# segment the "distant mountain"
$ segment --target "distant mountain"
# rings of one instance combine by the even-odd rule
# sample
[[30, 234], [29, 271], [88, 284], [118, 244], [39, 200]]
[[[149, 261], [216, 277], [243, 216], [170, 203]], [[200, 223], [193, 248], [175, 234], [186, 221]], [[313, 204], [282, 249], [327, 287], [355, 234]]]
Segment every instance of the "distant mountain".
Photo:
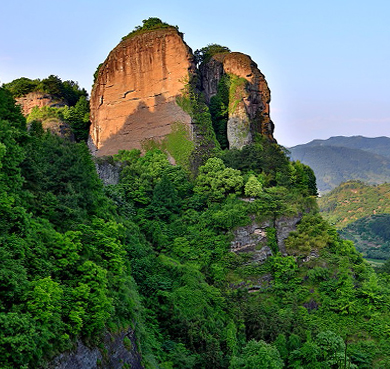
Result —
[[297, 146], [295, 147], [308, 146], [312, 147], [315, 146], [331, 146], [344, 147], [354, 149], [358, 149], [380, 155], [384, 156], [390, 159], [390, 138], [385, 136], [373, 138], [371, 138], [360, 136], [353, 136], [349, 137], [341, 136], [336, 136], [330, 138], [326, 140], [319, 140], [321, 139], [314, 140], [306, 144]]
[[343, 182], [351, 180], [359, 180], [371, 184], [378, 184], [390, 182], [390, 138], [386, 137], [370, 138], [359, 136], [347, 137], [340, 136], [336, 137], [332, 137], [327, 140], [315, 140], [305, 144], [296, 146], [289, 148], [291, 160], [298, 160], [308, 165], [313, 169], [317, 179], [317, 186], [321, 194], [328, 192]]
[[335, 225], [342, 237], [353, 241], [357, 249], [366, 257], [378, 259], [390, 259], [390, 184], [386, 184], [370, 186], [361, 182], [353, 181], [342, 184], [329, 193], [318, 199], [318, 203], [322, 216], [328, 220], [331, 224]]

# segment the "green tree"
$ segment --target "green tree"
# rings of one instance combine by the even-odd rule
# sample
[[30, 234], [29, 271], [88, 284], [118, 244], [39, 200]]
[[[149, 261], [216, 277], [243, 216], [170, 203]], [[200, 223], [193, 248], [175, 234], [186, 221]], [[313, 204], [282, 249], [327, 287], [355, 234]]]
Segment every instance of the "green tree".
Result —
[[251, 369], [255, 368], [274, 369], [279, 369], [284, 367], [283, 361], [280, 357], [280, 355], [277, 349], [263, 341], [250, 340], [244, 348], [241, 356], [233, 358], [230, 367], [232, 369]]
[[261, 182], [257, 179], [255, 175], [250, 175], [245, 185], [244, 190], [245, 195], [248, 196], [254, 197], [258, 196], [263, 192], [263, 188]]
[[221, 159], [217, 158], [210, 158], [205, 165], [199, 168], [199, 172], [194, 189], [194, 192], [208, 197], [210, 201], [219, 201], [226, 197], [230, 193], [240, 193], [243, 185], [243, 179], [239, 170], [226, 167]]
[[174, 215], [179, 213], [180, 209], [180, 200], [178, 196], [177, 192], [173, 184], [166, 175], [163, 175], [162, 179], [158, 182], [153, 191], [153, 197], [151, 203], [148, 207], [147, 210], [152, 217], [168, 220]]
[[64, 119], [71, 127], [76, 139], [78, 142], [82, 141], [86, 142], [89, 134], [89, 128], [90, 124], [89, 115], [90, 114], [89, 103], [85, 96], [81, 96], [78, 100], [74, 107], [65, 107], [61, 112]]
[[10, 91], [13, 97], [20, 97], [25, 95], [35, 90], [39, 82], [38, 80], [32, 80], [28, 78], [24, 77], [23, 77], [16, 79], [9, 83], [3, 85], [3, 87]]
[[227, 47], [216, 44], [208, 44], [207, 46], [200, 49], [195, 50], [194, 55], [195, 55], [195, 59], [197, 64], [203, 63], [207, 63], [213, 55], [217, 54], [218, 53], [229, 53], [230, 51], [231, 50]]

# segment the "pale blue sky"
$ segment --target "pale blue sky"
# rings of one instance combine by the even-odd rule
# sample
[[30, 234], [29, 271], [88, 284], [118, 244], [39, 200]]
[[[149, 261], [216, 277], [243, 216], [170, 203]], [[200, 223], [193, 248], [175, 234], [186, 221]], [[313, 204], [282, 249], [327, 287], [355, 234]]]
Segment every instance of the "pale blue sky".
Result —
[[72, 79], [90, 91], [94, 71], [120, 39], [149, 17], [158, 17], [171, 24], [179, 26], [188, 45], [194, 50], [210, 43], [217, 43], [250, 55], [265, 75], [272, 91], [271, 116], [276, 126], [275, 137], [281, 145], [290, 146], [336, 135], [390, 136], [390, 0], [337, 0], [319, 1], [313, 0], [221, 1], [217, 0], [179, 1], [160, 0], [138, 1], [69, 0], [60, 2], [43, 0], [3, 0], [0, 9], [0, 83], [7, 83], [18, 77], [44, 78], [51, 74], [59, 75], [63, 80]]

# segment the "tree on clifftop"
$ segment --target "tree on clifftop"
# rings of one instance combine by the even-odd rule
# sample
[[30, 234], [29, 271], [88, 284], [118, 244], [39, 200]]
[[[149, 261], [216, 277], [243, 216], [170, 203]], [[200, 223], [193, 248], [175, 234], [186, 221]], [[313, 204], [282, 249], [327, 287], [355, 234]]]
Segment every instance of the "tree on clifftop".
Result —
[[208, 44], [207, 46], [200, 49], [198, 49], [194, 52], [195, 60], [196, 64], [207, 63], [213, 55], [220, 53], [228, 53], [232, 51], [228, 48], [228, 47], [217, 44]]
[[136, 26], [135, 29], [126, 36], [125, 36], [121, 39], [124, 40], [128, 38], [148, 31], [153, 30], [164, 28], [174, 28], [179, 29], [178, 26], [172, 26], [167, 23], [164, 22], [160, 19], [156, 17], [151, 17], [147, 19], [142, 21], [143, 25], [141, 26]]

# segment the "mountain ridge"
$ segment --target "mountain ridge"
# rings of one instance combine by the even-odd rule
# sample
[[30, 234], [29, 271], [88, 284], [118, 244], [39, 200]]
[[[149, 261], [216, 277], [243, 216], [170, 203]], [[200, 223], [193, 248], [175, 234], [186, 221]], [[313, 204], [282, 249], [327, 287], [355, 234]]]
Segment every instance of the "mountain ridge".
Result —
[[336, 136], [326, 140], [314, 140], [306, 144], [299, 145], [289, 148], [291, 160], [298, 160], [312, 168], [316, 176], [318, 189], [323, 194], [333, 189], [342, 183], [351, 180], [359, 180], [372, 184], [378, 184], [390, 182], [390, 138], [385, 137], [371, 138], [360, 136], [347, 137], [341, 136]]

